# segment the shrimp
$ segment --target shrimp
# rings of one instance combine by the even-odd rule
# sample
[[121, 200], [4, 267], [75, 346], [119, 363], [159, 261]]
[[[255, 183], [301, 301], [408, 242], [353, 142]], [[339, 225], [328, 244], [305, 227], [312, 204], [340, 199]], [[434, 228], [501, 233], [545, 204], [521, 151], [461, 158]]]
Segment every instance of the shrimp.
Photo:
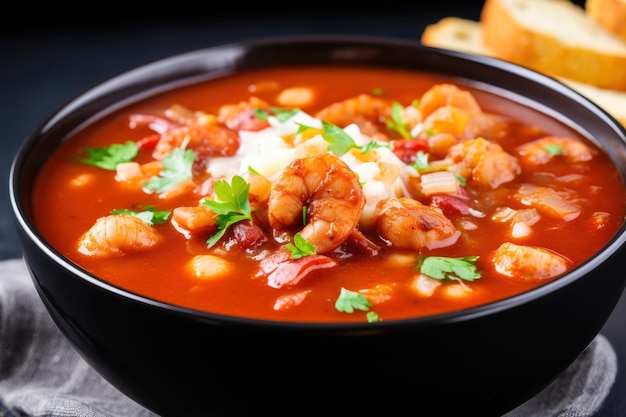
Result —
[[464, 90], [453, 84], [443, 83], [433, 86], [423, 94], [419, 102], [419, 108], [424, 119], [436, 110], [445, 106], [452, 106], [456, 108], [464, 110], [471, 114], [477, 113], [481, 113], [481, 108], [471, 92]]
[[375, 211], [375, 228], [380, 235], [392, 245], [400, 249], [411, 249], [415, 250], [423, 248], [433, 249], [453, 245], [459, 237], [460, 233], [449, 219], [438, 209], [421, 203], [416, 200], [406, 197], [382, 199], [377, 205]]
[[272, 182], [267, 178], [247, 171], [241, 175], [250, 185], [249, 194], [249, 200], [251, 208], [251, 212], [255, 223], [262, 227], [266, 227], [268, 222], [267, 217], [267, 210], [268, 200], [272, 184]]
[[464, 177], [469, 178], [478, 183], [495, 189], [502, 184], [511, 181], [522, 172], [518, 161], [514, 156], [507, 153], [499, 144], [487, 140], [483, 138], [464, 141], [451, 147], [446, 157], [455, 167], [458, 173]]
[[248, 101], [242, 101], [237, 104], [228, 105], [224, 105], [219, 108], [217, 116], [217, 120], [228, 128], [236, 131], [240, 130], [255, 131], [261, 130], [269, 126], [268, 120], [263, 120], [255, 116], [254, 111], [259, 108], [266, 109], [270, 107], [269, 103], [257, 97], [252, 96]]
[[538, 165], [546, 163], [556, 156], [561, 155], [570, 163], [575, 163], [587, 161], [592, 159], [594, 155], [594, 151], [590, 148], [580, 141], [573, 138], [563, 137], [550, 136], [532, 141], [518, 147], [517, 150], [522, 160], [533, 165]]
[[132, 114], [129, 120], [129, 127], [146, 126], [156, 133], [148, 136], [137, 142], [142, 149], [152, 149], [152, 157], [157, 160], [161, 160], [182, 144], [184, 140], [188, 140], [188, 148], [193, 148], [202, 161], [205, 157], [216, 156], [232, 156], [239, 149], [239, 137], [236, 131], [223, 124], [219, 124], [216, 116], [200, 112], [193, 112], [182, 105], [174, 105], [166, 110], [166, 117], [147, 114]]
[[542, 280], [552, 278], [565, 272], [570, 262], [567, 258], [557, 254], [550, 250], [545, 248], [518, 245], [509, 242], [505, 242], [494, 252], [493, 261], [497, 272], [509, 277], [527, 281], [532, 280]]
[[467, 139], [483, 136], [489, 139], [496, 139], [503, 136], [506, 132], [506, 122], [502, 116], [483, 112], [481, 107], [470, 91], [464, 90], [453, 84], [444, 83], [435, 85], [423, 94], [419, 102], [419, 110], [424, 121], [424, 130], [439, 133], [454, 133], [456, 137]]
[[331, 104], [316, 113], [315, 117], [334, 124], [342, 128], [350, 124], [355, 123], [358, 125], [362, 133], [372, 137], [377, 137], [386, 141], [386, 137], [382, 132], [387, 130], [384, 127], [385, 120], [391, 118], [392, 108], [391, 104], [387, 101], [367, 94], [361, 94], [355, 97]]
[[295, 226], [303, 216], [303, 208], [307, 207], [307, 224], [300, 230], [300, 234], [314, 246], [317, 253], [324, 253], [334, 249], [344, 242], [358, 225], [365, 202], [365, 198], [357, 174], [351, 170], [347, 164], [334, 155], [327, 153], [318, 156], [293, 160], [282, 172], [272, 186], [268, 202], [268, 218], [270, 226], [274, 229], [275, 236], [282, 231]]
[[153, 158], [161, 160], [182, 144], [185, 138], [189, 138], [188, 149], [193, 149], [197, 156], [197, 159], [202, 160], [212, 156], [231, 156], [235, 154], [239, 147], [239, 137], [237, 132], [217, 124], [193, 124], [183, 126], [169, 130], [161, 135], [152, 154]]
[[469, 119], [468, 111], [452, 106], [445, 105], [434, 110], [424, 120], [423, 124], [425, 130], [437, 134], [449, 133], [455, 137], [460, 137], [465, 132]]
[[149, 249], [155, 246], [161, 241], [161, 237], [155, 229], [145, 223], [137, 217], [126, 214], [121, 214], [117, 215], [111, 215], [99, 218], [93, 226], [86, 232], [82, 236], [79, 241], [78, 252], [96, 258], [105, 258], [124, 255], [128, 253]]

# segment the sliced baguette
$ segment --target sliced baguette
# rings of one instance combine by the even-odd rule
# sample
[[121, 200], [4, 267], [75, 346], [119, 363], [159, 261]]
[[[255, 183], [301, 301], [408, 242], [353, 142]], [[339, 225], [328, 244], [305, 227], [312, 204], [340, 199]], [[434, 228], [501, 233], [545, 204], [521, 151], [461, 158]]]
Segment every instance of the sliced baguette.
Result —
[[603, 27], [616, 35], [626, 42], [626, 0], [586, 0], [585, 5], [585, 9], [588, 16], [597, 24]]
[[445, 17], [437, 22], [426, 26], [421, 36], [421, 43], [425, 45], [447, 49], [479, 54], [495, 56], [493, 52], [489, 50], [484, 45], [482, 41], [482, 28], [480, 23], [472, 20], [455, 17]]
[[[498, 56], [482, 43], [482, 27], [480, 22], [456, 17], [446, 17], [435, 23], [426, 26], [421, 37], [421, 41], [424, 45], [496, 57]], [[600, 88], [561, 77], [556, 77], [562, 82], [586, 97], [601, 107], [610, 114], [626, 128], [626, 93], [617, 91]]]
[[584, 9], [568, 0], [486, 0], [483, 6], [480, 19], [482, 26], [482, 42], [501, 58], [524, 65], [545, 73], [608, 89], [626, 91], [626, 44], [620, 38], [593, 22], [586, 14]]

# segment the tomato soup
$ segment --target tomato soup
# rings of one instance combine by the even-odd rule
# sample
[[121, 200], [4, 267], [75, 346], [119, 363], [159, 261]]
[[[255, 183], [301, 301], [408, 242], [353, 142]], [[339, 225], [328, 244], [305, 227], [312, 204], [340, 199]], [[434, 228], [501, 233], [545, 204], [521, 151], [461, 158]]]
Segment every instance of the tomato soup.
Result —
[[400, 69], [340, 67], [295, 67], [253, 70], [176, 89], [131, 104], [76, 132], [52, 154], [38, 176], [33, 200], [34, 220], [42, 235], [68, 259], [107, 282], [149, 298], [197, 310], [258, 319], [305, 322], [373, 322], [419, 317], [454, 311], [510, 297], [558, 278], [593, 256], [616, 233], [624, 218], [624, 185], [616, 167], [602, 150], [570, 128], [539, 112], [454, 79]]

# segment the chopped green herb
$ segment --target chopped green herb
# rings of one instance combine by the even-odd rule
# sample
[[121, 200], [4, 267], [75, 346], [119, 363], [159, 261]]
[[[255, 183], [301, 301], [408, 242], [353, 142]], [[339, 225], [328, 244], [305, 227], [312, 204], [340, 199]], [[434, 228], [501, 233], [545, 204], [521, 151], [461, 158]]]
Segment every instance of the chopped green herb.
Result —
[[418, 267], [421, 273], [433, 278], [441, 280], [451, 279], [455, 280], [460, 279], [467, 281], [473, 281], [480, 278], [481, 274], [477, 270], [475, 263], [479, 256], [471, 256], [455, 258], [435, 256], [430, 256], [423, 259]]
[[382, 321], [382, 320], [376, 312], [372, 311], [368, 311], [366, 315], [367, 320], [371, 323], [373, 322], [377, 322]]
[[376, 96], [380, 96], [384, 95], [384, 89], [380, 87], [376, 87], [371, 90], [372, 95]]
[[148, 190], [160, 193], [177, 184], [188, 179], [192, 178], [192, 166], [196, 156], [192, 150], [185, 150], [188, 140], [184, 140], [180, 147], [176, 148], [161, 161], [164, 168], [160, 175], [149, 179], [144, 186]]
[[138, 148], [135, 142], [131, 141], [128, 141], [123, 144], [113, 144], [107, 147], [102, 147], [88, 148], [81, 150], [89, 156], [85, 158], [75, 158], [75, 160], [108, 170], [115, 170], [118, 164], [132, 161], [136, 156], [138, 152]]
[[394, 145], [390, 142], [385, 143], [381, 143], [376, 141], [370, 141], [361, 147], [361, 151], [359, 151], [363, 154], [367, 153], [373, 149], [384, 148], [392, 149]]
[[399, 102], [393, 102], [392, 107], [391, 120], [387, 120], [386, 123], [388, 129], [395, 131], [401, 135], [405, 139], [411, 139], [411, 135], [408, 129], [407, 130], [407, 125], [403, 117], [403, 112], [404, 108]]
[[276, 111], [275, 112], [274, 117], [276, 117], [280, 122], [284, 122], [290, 119], [299, 112], [301, 111], [301, 110], [297, 108], [291, 109], [283, 109], [271, 108]]
[[261, 108], [256, 108], [252, 111], [254, 115], [261, 120], [267, 121], [270, 116], [274, 117], [281, 122], [285, 122], [291, 118], [301, 110], [297, 108], [289, 109], [271, 106], [269, 110], [273, 113], [271, 114]]
[[251, 173], [260, 177], [263, 177], [263, 175], [257, 171], [257, 170], [250, 166], [248, 166], [248, 171]]
[[155, 210], [153, 206], [145, 206], [143, 211], [138, 211], [127, 209], [115, 209], [110, 212], [114, 215], [122, 214], [126, 214], [134, 216], [142, 220], [146, 224], [151, 226], [155, 224], [164, 224], [168, 219], [172, 211], [159, 210]]
[[351, 136], [346, 133], [343, 129], [327, 121], [322, 121], [322, 125], [323, 131], [322, 136], [325, 141], [329, 143], [328, 149], [336, 155], [341, 156], [348, 152], [350, 149], [358, 147], [355, 143]]
[[456, 172], [454, 174], [459, 184], [460, 185], [464, 187], [467, 183], [465, 178], [460, 174]]
[[288, 243], [284, 246], [292, 252], [292, 259], [298, 259], [310, 255], [315, 255], [316, 253], [315, 249], [312, 243], [311, 243], [301, 236], [299, 232], [294, 235], [294, 244]]
[[269, 118], [269, 113], [267, 113], [265, 109], [261, 108], [257, 108], [253, 109], [253, 115], [259, 119], [265, 121]]
[[557, 144], [547, 144], [543, 146], [543, 149], [551, 155], [555, 156], [558, 155], [564, 155], [565, 151], [563, 147]]
[[[366, 153], [377, 148], [387, 148], [392, 149], [392, 143], [380, 143], [375, 141], [371, 141], [362, 146], [357, 145], [349, 134], [348, 134], [341, 128], [327, 121], [322, 121], [322, 137], [329, 145], [328, 150], [336, 155], [341, 156], [345, 154], [353, 148], [360, 149], [361, 153]], [[301, 124], [298, 124], [299, 126], [297, 133], [301, 133], [309, 129], [319, 129]]]
[[248, 198], [250, 186], [241, 176], [236, 175], [232, 177], [230, 185], [226, 180], [216, 181], [214, 185], [214, 191], [219, 201], [211, 200], [204, 200], [203, 204], [207, 206], [213, 211], [218, 214], [217, 223], [218, 231], [207, 240], [207, 245], [210, 249], [220, 239], [231, 225], [244, 220], [252, 220], [250, 203]]
[[311, 129], [320, 130], [320, 129], [300, 123], [296, 123], [298, 127], [298, 129], [296, 133], [299, 134], [307, 130]]
[[335, 307], [337, 311], [342, 312], [349, 313], [353, 313], [355, 309], [364, 311], [368, 311], [372, 304], [363, 294], [356, 292], [348, 290], [342, 287], [340, 294], [335, 303]]
[[413, 164], [413, 165], [418, 172], [427, 169], [429, 166], [429, 156], [428, 154], [421, 150], [416, 153], [416, 159]]

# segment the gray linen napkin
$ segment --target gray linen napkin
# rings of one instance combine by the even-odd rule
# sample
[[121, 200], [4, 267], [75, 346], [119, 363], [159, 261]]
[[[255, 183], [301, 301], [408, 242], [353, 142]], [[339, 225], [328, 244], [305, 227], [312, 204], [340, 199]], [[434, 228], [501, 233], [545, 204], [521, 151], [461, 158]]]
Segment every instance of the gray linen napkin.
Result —
[[[0, 261], [0, 416], [9, 417], [149, 417], [156, 416], [125, 396], [99, 376], [76, 352], [60, 333], [47, 313], [35, 290], [22, 258]], [[505, 417], [578, 417], [593, 416], [608, 394], [616, 376], [617, 368], [616, 354], [607, 339], [599, 334], [586, 351], [556, 380], [537, 396], [508, 413]]]

